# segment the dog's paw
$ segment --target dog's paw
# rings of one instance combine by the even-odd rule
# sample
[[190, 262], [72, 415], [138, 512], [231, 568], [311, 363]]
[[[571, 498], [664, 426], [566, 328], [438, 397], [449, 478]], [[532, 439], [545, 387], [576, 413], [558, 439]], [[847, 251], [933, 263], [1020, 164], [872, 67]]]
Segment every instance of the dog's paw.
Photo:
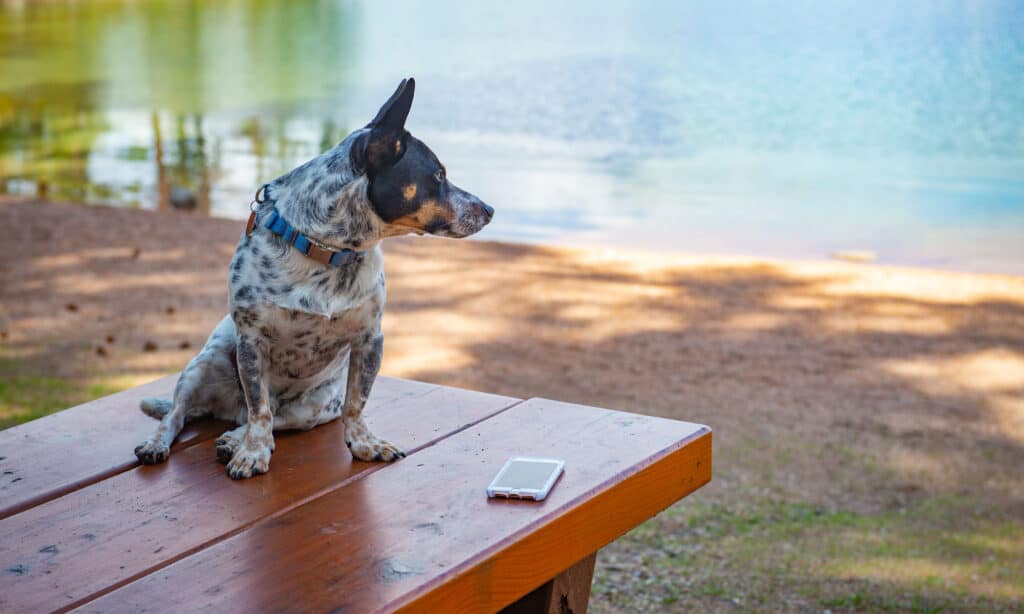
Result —
[[134, 449], [134, 453], [141, 462], [148, 465], [162, 463], [169, 457], [169, 447], [161, 442], [151, 440], [147, 440]]
[[233, 434], [235, 431], [228, 431], [221, 435], [215, 442], [215, 448], [217, 460], [223, 464], [229, 463], [235, 454], [241, 443], [241, 439]]
[[241, 445], [235, 450], [231, 459], [227, 465], [227, 473], [233, 479], [245, 479], [268, 471], [271, 454], [269, 447], [262, 445], [251, 447]]
[[405, 452], [396, 446], [384, 440], [378, 438], [372, 435], [361, 438], [352, 440], [346, 440], [346, 444], [355, 458], [365, 461], [377, 461], [392, 462], [398, 459], [407, 456]]

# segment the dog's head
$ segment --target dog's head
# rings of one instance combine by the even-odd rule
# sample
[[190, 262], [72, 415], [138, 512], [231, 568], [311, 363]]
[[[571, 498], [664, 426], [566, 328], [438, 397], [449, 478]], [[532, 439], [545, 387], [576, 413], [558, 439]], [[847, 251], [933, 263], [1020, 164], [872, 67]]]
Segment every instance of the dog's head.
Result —
[[461, 238], [479, 232], [491, 219], [495, 211], [474, 195], [458, 187], [448, 179], [445, 167], [427, 145], [410, 134], [404, 126], [414, 98], [415, 82], [410, 78], [403, 81], [354, 143], [351, 151], [353, 166], [364, 170], [369, 181], [367, 193], [373, 210], [385, 225], [385, 234], [425, 233], [448, 237]]

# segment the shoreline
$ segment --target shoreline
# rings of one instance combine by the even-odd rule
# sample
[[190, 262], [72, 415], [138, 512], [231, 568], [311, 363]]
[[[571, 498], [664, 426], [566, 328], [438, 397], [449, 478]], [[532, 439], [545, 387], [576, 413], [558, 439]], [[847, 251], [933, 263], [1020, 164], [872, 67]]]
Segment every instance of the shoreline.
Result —
[[[647, 258], [666, 258], [672, 261], [696, 261], [735, 264], [766, 263], [783, 266], [801, 263], [825, 266], [844, 263], [854, 266], [878, 267], [902, 271], [929, 271], [1005, 277], [1024, 277], [1024, 263], [1005, 258], [996, 259], [996, 267], [1006, 270], [988, 270], [969, 268], [967, 264], [932, 265], [914, 262], [888, 261], [883, 254], [853, 246], [817, 256], [808, 254], [791, 256], [732, 250], [711, 251], [659, 250], [636, 245], [606, 244], [577, 237], [563, 237], [552, 242], [504, 236], [489, 239], [486, 227], [482, 237], [469, 237], [467, 241], [575, 251], [594, 251], [625, 259], [632, 257]], [[233, 217], [181, 211], [86, 202], [56, 201], [0, 192], [0, 204], [18, 202], [38, 202], [50, 204], [154, 213], [159, 215], [166, 214], [186, 215], [196, 219], [234, 222], [245, 225], [245, 216]]]

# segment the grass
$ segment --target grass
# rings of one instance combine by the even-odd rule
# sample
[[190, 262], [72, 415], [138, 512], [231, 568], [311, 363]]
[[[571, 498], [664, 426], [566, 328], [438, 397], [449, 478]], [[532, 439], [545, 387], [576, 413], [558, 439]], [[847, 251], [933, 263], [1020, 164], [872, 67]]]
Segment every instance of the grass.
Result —
[[0, 358], [0, 429], [11, 427], [90, 400], [111, 394], [125, 388], [116, 378], [92, 378], [79, 381], [19, 373], [19, 363], [13, 359]]
[[938, 612], [1024, 612], [1024, 526], [969, 499], [933, 498], [905, 510], [863, 515], [844, 510], [827, 510], [811, 504], [770, 501], [734, 505], [684, 501], [641, 526], [601, 554], [606, 558], [594, 585], [597, 610], [763, 611]]

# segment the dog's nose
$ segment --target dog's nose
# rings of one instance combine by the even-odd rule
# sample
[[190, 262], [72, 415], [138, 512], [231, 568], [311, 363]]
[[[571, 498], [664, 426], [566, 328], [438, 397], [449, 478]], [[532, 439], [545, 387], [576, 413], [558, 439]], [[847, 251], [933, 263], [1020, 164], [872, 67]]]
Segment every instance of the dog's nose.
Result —
[[494, 214], [494, 209], [488, 205], [484, 203], [480, 203], [482, 209], [487, 219], [487, 222], [491, 220]]

